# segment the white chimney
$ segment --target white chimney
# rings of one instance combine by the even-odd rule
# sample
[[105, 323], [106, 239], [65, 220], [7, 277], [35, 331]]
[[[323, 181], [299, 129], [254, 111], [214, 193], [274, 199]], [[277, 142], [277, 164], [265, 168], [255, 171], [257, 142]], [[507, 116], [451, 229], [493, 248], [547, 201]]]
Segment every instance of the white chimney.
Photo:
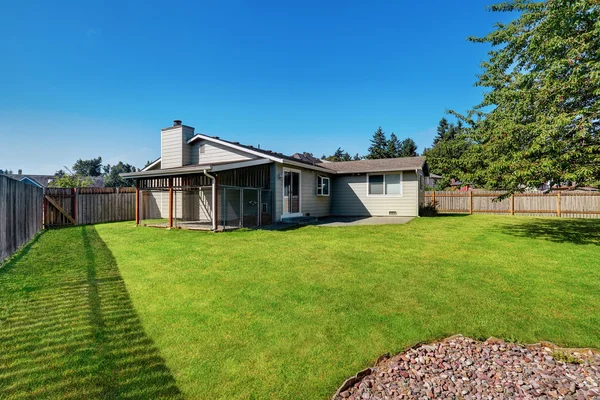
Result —
[[191, 155], [191, 146], [187, 144], [187, 141], [194, 136], [194, 128], [189, 126], [183, 125], [181, 120], [175, 120], [173, 126], [161, 129], [161, 169], [181, 167], [182, 166], [192, 164]]

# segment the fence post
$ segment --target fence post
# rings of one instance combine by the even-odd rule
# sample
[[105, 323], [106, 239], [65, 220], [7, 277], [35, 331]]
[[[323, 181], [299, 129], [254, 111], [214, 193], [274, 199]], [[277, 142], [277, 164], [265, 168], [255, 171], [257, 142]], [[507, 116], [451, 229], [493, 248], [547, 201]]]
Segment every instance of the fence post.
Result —
[[47, 229], [48, 227], [48, 221], [47, 204], [47, 200], [45, 196], [45, 194], [46, 192], [44, 188], [43, 195], [43, 225], [44, 229]]
[[435, 207], [435, 190], [433, 190], [432, 193], [432, 200], [431, 202], [434, 207]]
[[557, 217], [561, 217], [561, 193], [562, 192], [558, 191], [557, 196]]
[[136, 181], [135, 194], [135, 217], [136, 225], [137, 227], [140, 223], [140, 212], [139, 205], [140, 207], [139, 200], [140, 194], [139, 183], [137, 179]]
[[469, 214], [472, 214], [473, 212], [473, 199], [472, 190], [469, 190]]
[[77, 188], [73, 188], [73, 218], [75, 222], [74, 225], [77, 225]]
[[510, 209], [511, 215], [513, 215], [515, 214], [514, 203], [514, 192], [511, 196], [510, 203]]

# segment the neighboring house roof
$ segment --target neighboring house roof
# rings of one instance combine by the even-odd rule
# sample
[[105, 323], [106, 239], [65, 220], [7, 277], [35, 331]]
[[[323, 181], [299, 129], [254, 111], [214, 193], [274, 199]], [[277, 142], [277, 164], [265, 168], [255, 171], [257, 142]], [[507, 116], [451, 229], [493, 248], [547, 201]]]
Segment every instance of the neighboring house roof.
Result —
[[425, 157], [406, 157], [402, 158], [381, 159], [369, 160], [364, 160], [337, 162], [328, 163], [324, 165], [326, 168], [334, 170], [339, 174], [365, 173], [393, 171], [406, 171], [420, 169], [426, 169]]
[[[34, 175], [24, 174], [20, 175], [16, 174], [11, 174], [9, 175], [5, 175], [13, 179], [38, 186], [43, 188], [47, 188], [52, 180], [56, 179], [55, 175]], [[89, 177], [92, 181], [92, 187], [104, 187], [104, 177]]]
[[429, 175], [430, 178], [435, 179], [442, 179], [442, 176], [440, 175], [435, 174], [431, 173]]
[[40, 188], [44, 188], [43, 187], [41, 184], [34, 180], [28, 177], [23, 177], [25, 178], [20, 179], [20, 182], [26, 183]]
[[20, 181], [24, 181], [24, 179], [27, 179], [31, 182], [24, 182], [29, 183], [43, 188], [48, 187], [49, 182], [56, 178], [54, 175], [36, 175], [20, 174], [22, 175], [14, 174], [10, 174], [5, 176], [7, 176], [13, 179]]

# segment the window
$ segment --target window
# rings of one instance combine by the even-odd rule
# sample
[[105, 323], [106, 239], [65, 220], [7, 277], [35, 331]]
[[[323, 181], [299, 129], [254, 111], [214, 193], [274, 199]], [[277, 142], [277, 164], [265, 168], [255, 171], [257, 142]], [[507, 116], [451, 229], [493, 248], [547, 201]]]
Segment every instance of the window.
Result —
[[402, 180], [401, 175], [402, 174], [397, 173], [393, 174], [380, 174], [368, 175], [368, 195], [383, 195], [398, 196], [402, 195], [402, 189], [401, 184]]
[[330, 178], [322, 176], [317, 176], [317, 196], [329, 196], [330, 194]]

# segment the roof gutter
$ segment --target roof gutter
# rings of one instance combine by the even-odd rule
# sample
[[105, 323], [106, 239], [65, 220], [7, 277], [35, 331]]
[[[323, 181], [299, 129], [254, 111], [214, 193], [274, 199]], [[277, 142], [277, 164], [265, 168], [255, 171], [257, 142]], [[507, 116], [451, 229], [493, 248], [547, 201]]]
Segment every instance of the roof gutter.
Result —
[[217, 210], [217, 189], [218, 191], [216, 177], [208, 173], [209, 172], [205, 169], [201, 172], [212, 181], [212, 204], [211, 208], [212, 218], [212, 230], [215, 231], [217, 230], [217, 217], [218, 219]]

